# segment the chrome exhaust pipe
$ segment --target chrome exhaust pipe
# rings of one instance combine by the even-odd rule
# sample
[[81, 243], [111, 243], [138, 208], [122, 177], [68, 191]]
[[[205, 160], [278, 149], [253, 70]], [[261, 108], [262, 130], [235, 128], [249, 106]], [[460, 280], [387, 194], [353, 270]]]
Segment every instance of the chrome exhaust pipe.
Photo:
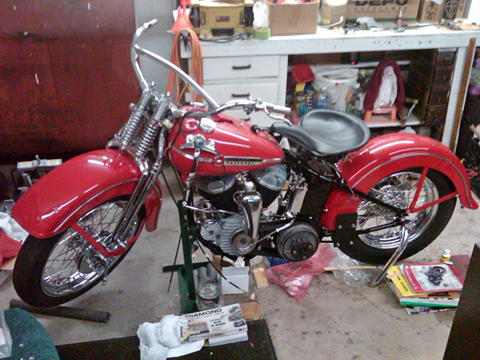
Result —
[[259, 227], [263, 201], [261, 196], [256, 192], [250, 192], [243, 195], [241, 200], [241, 204], [242, 212], [246, 221], [245, 227], [247, 235], [253, 240], [257, 238]]

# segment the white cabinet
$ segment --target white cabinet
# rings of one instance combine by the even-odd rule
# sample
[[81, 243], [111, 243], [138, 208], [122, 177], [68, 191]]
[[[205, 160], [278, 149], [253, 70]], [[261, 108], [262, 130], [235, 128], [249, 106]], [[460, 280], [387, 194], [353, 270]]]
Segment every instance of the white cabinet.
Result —
[[[286, 74], [284, 70], [287, 65], [287, 56], [275, 55], [266, 55], [262, 56], [237, 56], [213, 57], [203, 56], [202, 60], [203, 82], [204, 88], [220, 105], [230, 100], [243, 99], [248, 97], [257, 98], [277, 104], [284, 104], [285, 100]], [[273, 120], [264, 114], [259, 112], [247, 114], [241, 109], [231, 110], [225, 113], [261, 126], [269, 126]]]
[[[381, 51], [456, 48], [457, 53], [452, 82], [451, 93], [448, 103], [447, 117], [443, 134], [442, 142], [448, 146], [455, 142], [457, 135], [457, 127], [463, 107], [465, 95], [462, 83], [464, 69], [471, 66], [471, 59], [467, 55], [467, 49], [472, 39], [479, 43], [480, 31], [450, 31], [431, 26], [397, 33], [388, 31], [372, 32], [359, 32], [344, 34], [318, 27], [316, 34], [308, 35], [276, 36], [266, 40], [251, 39], [224, 43], [202, 42], [201, 46], [202, 52], [205, 90], [221, 103], [241, 95], [259, 97], [284, 106], [285, 100], [289, 55]], [[272, 120], [265, 115], [257, 113], [250, 116], [253, 123], [263, 126], [271, 124]], [[239, 112], [236, 116], [246, 118], [245, 113]]]

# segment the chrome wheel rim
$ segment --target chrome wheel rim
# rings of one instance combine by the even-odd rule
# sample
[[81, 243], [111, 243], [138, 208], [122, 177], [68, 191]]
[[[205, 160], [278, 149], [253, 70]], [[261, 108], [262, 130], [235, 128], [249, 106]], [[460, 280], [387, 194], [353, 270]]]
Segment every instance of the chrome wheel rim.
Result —
[[[119, 259], [121, 255], [109, 258], [103, 257], [93, 246], [74, 230], [69, 228], [57, 242], [52, 249], [42, 272], [41, 285], [45, 294], [55, 297], [65, 296], [79, 291], [95, 282]], [[111, 240], [112, 233], [121, 219], [123, 210], [127, 204], [127, 200], [118, 200], [100, 205], [81, 217], [76, 223], [110, 251], [117, 249], [121, 246]], [[125, 235], [127, 239], [134, 235], [138, 225], [138, 215]]]
[[[421, 175], [420, 173], [406, 171], [393, 174], [379, 181], [367, 194], [386, 203], [402, 209], [407, 209], [412, 203]], [[381, 207], [368, 200], [363, 199], [360, 203], [357, 209], [357, 231], [387, 224], [392, 222], [396, 215], [391, 211]], [[382, 250], [391, 249], [399, 247], [401, 239], [400, 226], [390, 228], [359, 235], [358, 236], [362, 242], [371, 247]], [[423, 234], [436, 216], [438, 209], [438, 203], [418, 212], [410, 213], [406, 219], [408, 222], [406, 226], [409, 231], [409, 242], [413, 241]], [[425, 177], [418, 199], [415, 206], [418, 208], [439, 198], [438, 190], [434, 182], [427, 177]]]

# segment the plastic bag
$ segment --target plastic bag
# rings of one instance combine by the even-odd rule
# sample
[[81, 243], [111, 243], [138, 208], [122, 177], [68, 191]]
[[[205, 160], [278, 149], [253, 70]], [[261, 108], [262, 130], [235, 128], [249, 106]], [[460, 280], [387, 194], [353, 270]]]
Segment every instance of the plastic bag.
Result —
[[254, 15], [253, 26], [256, 29], [264, 29], [268, 28], [269, 24], [268, 23], [269, 16], [268, 9], [268, 5], [262, 2], [258, 1], [253, 6], [253, 11]]
[[28, 234], [11, 216], [6, 213], [0, 212], [0, 230], [9, 237], [15, 240], [22, 242], [27, 238]]
[[335, 255], [328, 244], [320, 244], [314, 255], [310, 258], [301, 262], [289, 262], [284, 264], [273, 266], [265, 271], [265, 275], [270, 282], [281, 287], [296, 300], [300, 301], [305, 295], [309, 285], [315, 275], [321, 274], [325, 271], [325, 267], [329, 265]]
[[381, 85], [378, 92], [378, 95], [374, 103], [374, 108], [390, 107], [394, 104], [397, 97], [397, 79], [396, 75], [392, 66], [387, 66], [384, 70]]
[[9, 358], [11, 356], [12, 346], [12, 340], [9, 328], [8, 327], [5, 320], [4, 311], [0, 311], [0, 357], [1, 359], [5, 358]]
[[[371, 274], [369, 274], [363, 270], [359, 269], [351, 269], [349, 270], [334, 270], [333, 272], [335, 277], [339, 279], [351, 287], [359, 287], [367, 283], [371, 283]], [[342, 252], [337, 248], [335, 248], [334, 251], [336, 255], [335, 259], [331, 262], [330, 266], [358, 266], [362, 264], [357, 261], [351, 258]]]

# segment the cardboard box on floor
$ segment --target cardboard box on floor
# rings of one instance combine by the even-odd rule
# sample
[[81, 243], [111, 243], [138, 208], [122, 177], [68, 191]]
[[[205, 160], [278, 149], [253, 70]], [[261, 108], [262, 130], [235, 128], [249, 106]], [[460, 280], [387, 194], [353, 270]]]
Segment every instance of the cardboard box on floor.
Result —
[[419, 8], [420, 0], [348, 0], [347, 7], [347, 20], [355, 20], [360, 17], [372, 17], [378, 20], [396, 20], [401, 9], [402, 12], [402, 20], [416, 20]]
[[298, 4], [278, 4], [265, 1], [269, 9], [269, 23], [271, 34], [272, 36], [279, 35], [315, 34], [317, 29], [318, 12], [320, 3], [319, 0], [312, 0], [311, 2]]

